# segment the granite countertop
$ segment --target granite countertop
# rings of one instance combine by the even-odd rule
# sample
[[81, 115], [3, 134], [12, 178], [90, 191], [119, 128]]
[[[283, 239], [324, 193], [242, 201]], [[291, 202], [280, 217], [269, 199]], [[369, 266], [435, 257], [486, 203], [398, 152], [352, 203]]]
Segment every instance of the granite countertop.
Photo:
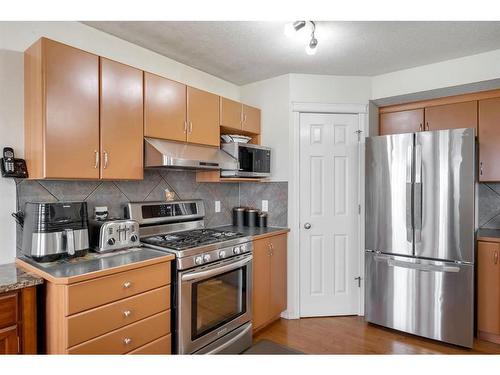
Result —
[[67, 258], [57, 261], [43, 263], [37, 262], [30, 258], [22, 256], [17, 259], [17, 263], [47, 280], [54, 283], [61, 284], [68, 284], [93, 278], [99, 275], [103, 276], [111, 272], [119, 272], [126, 269], [135, 268], [159, 262], [168, 261], [175, 259], [173, 255], [160, 251], [145, 247], [137, 247], [103, 254], [91, 252], [81, 257]]
[[0, 265], [0, 293], [16, 290], [41, 284], [44, 282], [43, 278], [39, 277], [27, 272], [21, 268], [17, 267], [15, 263], [10, 263], [8, 264]]
[[290, 230], [289, 228], [281, 227], [257, 227], [235, 226], [229, 225], [227, 226], [217, 227], [213, 229], [215, 229], [227, 231], [238, 232], [255, 239], [268, 237], [289, 232]]

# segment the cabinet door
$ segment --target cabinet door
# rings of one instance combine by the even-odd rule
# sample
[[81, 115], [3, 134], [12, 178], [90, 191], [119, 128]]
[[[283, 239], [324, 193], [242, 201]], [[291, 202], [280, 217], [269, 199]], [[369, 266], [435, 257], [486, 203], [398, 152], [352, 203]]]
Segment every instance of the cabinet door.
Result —
[[500, 254], [500, 244], [496, 243], [483, 242], [479, 241], [478, 246], [478, 330], [484, 332], [496, 334], [500, 334], [500, 262], [499, 258]]
[[99, 170], [96, 161], [99, 150], [99, 57], [86, 52], [48, 39], [43, 39], [43, 67], [45, 82], [45, 147], [44, 178], [84, 178], [95, 179], [99, 178]]
[[253, 261], [253, 328], [256, 329], [268, 322], [271, 317], [270, 312], [269, 299], [270, 301], [270, 277], [271, 273], [270, 264], [270, 244], [268, 239], [254, 240]]
[[196, 88], [187, 87], [187, 107], [188, 129], [187, 141], [191, 143], [203, 144], [217, 147], [220, 145], [219, 114], [219, 96]]
[[165, 139], [177, 141], [186, 141], [186, 85], [153, 74], [146, 72], [144, 74], [144, 135], [148, 137]]
[[472, 128], [477, 129], [477, 101], [472, 101], [468, 102], [456, 103], [425, 108], [425, 114], [426, 130], [439, 130], [463, 128]]
[[413, 110], [385, 113], [381, 113], [380, 118], [379, 131], [380, 135], [398, 134], [405, 133], [412, 133], [424, 130], [423, 129], [424, 119], [424, 109], [417, 109]]
[[242, 130], [247, 131], [253, 133], [260, 134], [261, 122], [261, 113], [260, 109], [246, 105], [243, 105], [243, 115]]
[[101, 94], [100, 99], [101, 137], [101, 178], [110, 179], [143, 179], [143, 71], [108, 59], [101, 58]]
[[287, 235], [281, 235], [270, 238], [271, 248], [271, 266], [270, 289], [270, 312], [271, 318], [277, 317], [286, 309], [287, 295]]
[[479, 111], [478, 132], [479, 148], [480, 166], [479, 181], [500, 181], [500, 164], [498, 160], [500, 157], [500, 149], [498, 145], [500, 144], [500, 98], [493, 98], [479, 101]]
[[236, 130], [241, 130], [242, 126], [242, 104], [238, 102], [222, 97], [220, 97], [220, 125], [229, 128]]
[[3, 329], [0, 329], [0, 354], [18, 354], [18, 343], [17, 326], [14, 326]]

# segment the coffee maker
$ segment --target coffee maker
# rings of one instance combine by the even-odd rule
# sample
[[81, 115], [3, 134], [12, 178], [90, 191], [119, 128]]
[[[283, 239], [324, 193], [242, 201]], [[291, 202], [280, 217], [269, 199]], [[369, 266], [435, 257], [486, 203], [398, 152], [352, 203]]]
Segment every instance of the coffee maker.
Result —
[[25, 204], [24, 212], [19, 212], [14, 215], [23, 228], [22, 250], [23, 254], [39, 262], [47, 262], [70, 256], [81, 256], [86, 254], [89, 248], [89, 240], [87, 206], [86, 202], [73, 202], [39, 203], [29, 202]]

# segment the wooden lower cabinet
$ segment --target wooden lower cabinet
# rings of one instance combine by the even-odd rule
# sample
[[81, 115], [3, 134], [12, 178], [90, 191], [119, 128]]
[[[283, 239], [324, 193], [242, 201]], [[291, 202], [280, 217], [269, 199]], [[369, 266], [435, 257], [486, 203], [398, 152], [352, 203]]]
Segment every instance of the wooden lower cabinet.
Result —
[[478, 336], [482, 339], [500, 344], [500, 250], [500, 243], [478, 241], [478, 266], [477, 271], [478, 275], [477, 280], [478, 302]]
[[150, 265], [124, 270], [89, 280], [64, 283], [47, 282], [45, 301], [46, 353], [51, 354], [126, 354], [133, 351], [146, 353], [152, 351], [163, 354], [170, 354], [171, 348], [170, 338], [171, 324], [170, 296], [171, 270], [170, 260]]
[[286, 309], [287, 295], [287, 234], [281, 234], [279, 235], [265, 238], [254, 241], [253, 259], [253, 325], [254, 331], [258, 330], [264, 327], [280, 317], [280, 314]]
[[26, 288], [0, 294], [0, 354], [37, 354], [36, 318], [36, 286]]

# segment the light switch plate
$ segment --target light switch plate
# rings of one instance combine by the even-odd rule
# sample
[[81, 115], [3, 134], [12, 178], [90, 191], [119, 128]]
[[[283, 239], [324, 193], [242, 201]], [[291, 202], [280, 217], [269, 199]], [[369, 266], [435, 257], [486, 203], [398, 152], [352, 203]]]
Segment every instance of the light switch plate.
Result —
[[262, 200], [262, 211], [264, 212], [268, 212], [268, 200]]
[[215, 211], [216, 213], [221, 212], [221, 202], [219, 201], [215, 201]]

